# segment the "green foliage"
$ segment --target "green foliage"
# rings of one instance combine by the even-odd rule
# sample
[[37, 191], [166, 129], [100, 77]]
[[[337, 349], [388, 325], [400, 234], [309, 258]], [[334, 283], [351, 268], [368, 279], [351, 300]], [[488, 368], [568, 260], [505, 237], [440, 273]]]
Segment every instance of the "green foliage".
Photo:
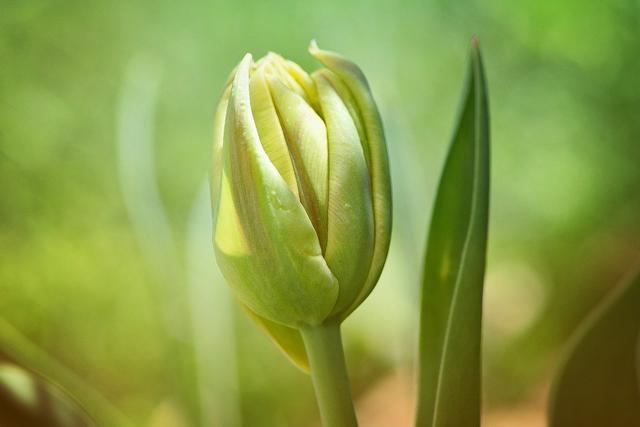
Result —
[[484, 73], [477, 40], [473, 39], [466, 86], [462, 98], [462, 108], [436, 196], [425, 259], [421, 316], [419, 383], [417, 426], [478, 426], [480, 422], [480, 358], [482, 301], [487, 239], [489, 192], [489, 118]]
[[[182, 249], [187, 245], [186, 224], [210, 247], [209, 230], [191, 224], [191, 206], [210, 165], [211, 119], [221, 84], [246, 51], [261, 55], [272, 49], [312, 70], [318, 63], [303, 50], [312, 37], [356, 60], [367, 74], [383, 116], [392, 165], [395, 213], [393, 247], [379, 286], [344, 327], [356, 397], [389, 373], [391, 363], [402, 370], [412, 365], [416, 274], [420, 267], [426, 210], [430, 208], [444, 153], [463, 64], [459, 49], [472, 30], [480, 33], [492, 83], [492, 227], [488, 265], [489, 286], [503, 297], [485, 312], [485, 402], [489, 411], [524, 401], [547, 381], [548, 363], [577, 323], [640, 249], [639, 193], [640, 112], [640, 6], [629, 0], [585, 0], [520, 2], [491, 0], [481, 2], [357, 0], [212, 2], [203, 0], [185, 3], [144, 0], [137, 2], [55, 2], [34, 0], [0, 2], [0, 313], [29, 338], [105, 394], [140, 427], [169, 399], [177, 403], [190, 398], [174, 379], [186, 375], [177, 362], [176, 339], [187, 349], [192, 341], [177, 324], [175, 306], [189, 301], [189, 282], [151, 270], [123, 194], [145, 184], [138, 179], [120, 180], [117, 123], [131, 70], [151, 69], [134, 78], [144, 88], [158, 78], [156, 96], [142, 96], [156, 117], [148, 126], [154, 149], [147, 165], [157, 172], [158, 191], [179, 251], [169, 259], [187, 265]], [[196, 297], [200, 337], [211, 337], [212, 344], [203, 345], [197, 374], [215, 373], [195, 398], [215, 417], [225, 411], [242, 415], [207, 425], [279, 427], [308, 425], [314, 405], [308, 377], [294, 370], [261, 332], [229, 303], [226, 285], [218, 275], [198, 286], [212, 298]], [[531, 283], [539, 301], [526, 324], [503, 322], [514, 306], [506, 295], [526, 288]], [[155, 225], [155, 204], [140, 196], [146, 225]], [[147, 113], [126, 118], [142, 126]], [[213, 257], [199, 252], [209, 268]]]
[[6, 426], [37, 427], [45, 426], [52, 427], [95, 427], [96, 425], [88, 415], [70, 395], [61, 388], [37, 375], [11, 363], [0, 362], [0, 425]]
[[557, 374], [549, 406], [549, 427], [621, 427], [640, 426], [640, 264], [627, 279], [622, 283], [594, 310], [577, 331], [567, 353], [565, 362]]
[[94, 425], [93, 419], [102, 427], [132, 427], [131, 423], [103, 397], [78, 376], [68, 370], [32, 343], [0, 317], [0, 425], [15, 426], [87, 427]]

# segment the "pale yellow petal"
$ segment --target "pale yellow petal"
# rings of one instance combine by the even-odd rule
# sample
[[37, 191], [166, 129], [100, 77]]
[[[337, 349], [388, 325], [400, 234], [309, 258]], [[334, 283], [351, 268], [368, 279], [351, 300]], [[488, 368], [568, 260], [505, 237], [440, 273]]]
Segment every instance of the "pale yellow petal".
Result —
[[261, 144], [269, 158], [283, 178], [293, 193], [297, 195], [298, 191], [295, 175], [282, 128], [279, 121], [266, 79], [264, 67], [258, 67], [252, 75], [250, 79], [250, 90], [251, 108]]
[[319, 236], [320, 244], [324, 248], [326, 241], [328, 189], [328, 153], [326, 128], [324, 122], [305, 100], [287, 87], [277, 77], [271, 77], [269, 83], [274, 101], [279, 115], [296, 173], [300, 198]]

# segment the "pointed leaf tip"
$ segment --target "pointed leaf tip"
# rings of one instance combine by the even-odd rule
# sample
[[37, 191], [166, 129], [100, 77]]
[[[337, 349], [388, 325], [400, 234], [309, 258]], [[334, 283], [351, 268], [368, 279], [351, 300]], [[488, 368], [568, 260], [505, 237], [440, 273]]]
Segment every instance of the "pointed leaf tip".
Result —
[[487, 239], [489, 196], [489, 118], [482, 64], [473, 50], [468, 65], [467, 80], [462, 97], [462, 106], [440, 181], [433, 210], [423, 270], [423, 289], [420, 326], [419, 389], [416, 426], [442, 427], [447, 426], [480, 426], [480, 373], [482, 301]]

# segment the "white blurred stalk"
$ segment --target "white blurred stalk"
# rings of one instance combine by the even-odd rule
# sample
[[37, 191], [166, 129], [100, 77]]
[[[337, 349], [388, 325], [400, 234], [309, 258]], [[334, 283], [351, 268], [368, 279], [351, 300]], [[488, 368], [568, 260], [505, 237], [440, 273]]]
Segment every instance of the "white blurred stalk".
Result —
[[154, 126], [160, 77], [157, 66], [142, 57], [136, 57], [131, 60], [126, 73], [118, 113], [118, 126], [117, 141], [120, 183], [125, 205], [131, 224], [155, 283], [160, 284], [159, 295], [165, 327], [170, 338], [168, 353], [169, 363], [176, 362], [183, 368], [185, 361], [195, 366], [194, 378], [185, 378], [184, 368], [178, 370], [178, 393], [198, 425], [231, 427], [240, 426], [240, 422], [235, 361], [234, 330], [228, 290], [223, 284], [215, 264], [211, 239], [211, 211], [208, 188], [206, 182], [195, 200], [187, 224], [186, 272], [183, 267], [169, 218], [161, 198], [155, 166]]
[[238, 393], [238, 385], [234, 331], [235, 327], [233, 320], [231, 295], [215, 263], [212, 242], [211, 202], [208, 182], [205, 180], [191, 210], [187, 226], [187, 270], [189, 289], [191, 296], [191, 311], [195, 342], [196, 370], [198, 375], [200, 404], [202, 410], [202, 425], [207, 426], [222, 426], [235, 427], [241, 425], [241, 415]]
[[158, 67], [142, 56], [137, 56], [130, 61], [126, 69], [117, 116], [117, 142], [119, 180], [125, 207], [135, 236], [153, 281], [152, 293], [157, 300], [164, 329], [168, 337], [164, 356], [165, 372], [171, 376], [171, 384], [174, 390], [172, 398], [177, 400], [179, 413], [184, 413], [191, 422], [197, 422], [199, 415], [194, 405], [194, 397], [188, 393], [190, 380], [184, 369], [189, 357], [184, 344], [191, 335], [185, 325], [188, 315], [182, 302], [184, 298], [182, 288], [183, 282], [176, 244], [170, 222], [161, 198], [154, 161], [155, 148], [154, 140], [155, 117], [160, 79]]
[[[126, 72], [118, 111], [117, 130], [118, 168], [120, 184], [126, 210], [133, 230], [155, 282], [163, 285], [167, 294], [175, 293], [182, 279], [176, 246], [170, 222], [161, 199], [154, 162], [155, 155], [154, 136], [155, 113], [160, 76], [157, 68], [148, 60], [142, 57], [136, 57], [130, 61]], [[164, 301], [166, 306], [163, 311], [167, 328], [174, 338], [182, 338], [182, 330], [177, 327], [182, 321], [176, 301], [171, 299]]]

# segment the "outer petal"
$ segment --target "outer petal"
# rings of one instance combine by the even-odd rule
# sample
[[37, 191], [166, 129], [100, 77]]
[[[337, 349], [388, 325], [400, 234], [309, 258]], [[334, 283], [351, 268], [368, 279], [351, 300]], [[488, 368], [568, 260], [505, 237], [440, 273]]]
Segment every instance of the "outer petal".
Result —
[[341, 78], [350, 91], [357, 104], [366, 135], [364, 141], [366, 145], [365, 151], [370, 171], [372, 183], [373, 204], [375, 232], [374, 254], [366, 283], [357, 299], [345, 315], [356, 308], [369, 294], [377, 282], [385, 262], [389, 246], [392, 220], [392, 202], [390, 176], [387, 151], [381, 119], [365, 76], [357, 65], [335, 53], [319, 49], [316, 43], [312, 42], [309, 49], [310, 53]]
[[[219, 212], [215, 229], [215, 241], [217, 260], [225, 277], [241, 301], [257, 314], [272, 321], [292, 327], [322, 323], [336, 302], [338, 290], [337, 282], [324, 260], [315, 231], [303, 207], [269, 159], [260, 142], [250, 106], [249, 87], [249, 69], [252, 59], [248, 54], [240, 64], [232, 86], [226, 120], [223, 152], [224, 170]], [[224, 191], [226, 181], [229, 191]]]
[[214, 117], [214, 131], [212, 151], [212, 166], [210, 178], [210, 185], [212, 206], [212, 210], [214, 221], [217, 216], [219, 196], [223, 165], [222, 160], [223, 143], [226, 115], [231, 89], [231, 85], [226, 85], [216, 110]]
[[246, 306], [241, 304], [245, 311], [257, 324], [265, 332], [269, 335], [272, 340], [283, 352], [287, 356], [291, 362], [303, 371], [309, 373], [309, 364], [303, 340], [299, 330], [276, 323], [259, 316]]
[[320, 70], [312, 75], [316, 85], [321, 109], [327, 128], [329, 147], [329, 193], [328, 216], [328, 234], [325, 258], [329, 266], [339, 282], [340, 290], [337, 302], [332, 312], [332, 316], [342, 317], [343, 313], [356, 301], [367, 278], [373, 251], [373, 217], [370, 180], [363, 150], [356, 127], [346, 107], [326, 76], [326, 70]]
[[369, 147], [367, 140], [367, 134], [363, 124], [362, 119], [358, 105], [349, 89], [337, 74], [328, 69], [324, 69], [322, 72], [323, 76], [329, 81], [336, 92], [347, 109], [356, 127], [368, 166], [370, 160]]

